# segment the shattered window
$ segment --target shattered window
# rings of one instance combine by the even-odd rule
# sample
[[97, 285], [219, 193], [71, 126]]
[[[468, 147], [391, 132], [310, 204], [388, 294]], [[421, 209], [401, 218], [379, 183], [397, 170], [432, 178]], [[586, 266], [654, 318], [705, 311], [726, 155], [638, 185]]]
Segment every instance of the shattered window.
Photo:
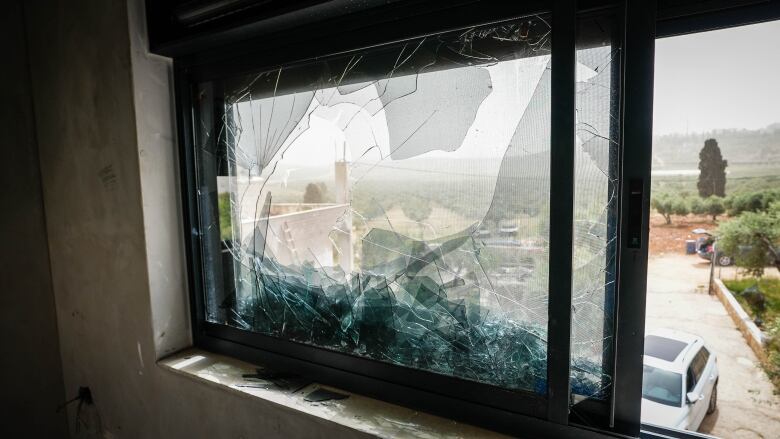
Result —
[[[619, 129], [617, 110], [619, 106], [618, 80], [619, 50], [609, 42], [609, 26], [602, 22], [582, 22], [580, 26], [586, 36], [579, 36], [576, 57], [576, 127], [574, 235], [572, 285], [571, 382], [573, 395], [606, 399], [611, 384], [615, 275], [615, 262], [617, 235], [617, 192]], [[588, 35], [587, 29], [599, 29], [598, 36]]]
[[[199, 83], [194, 92], [196, 162], [202, 264], [206, 321], [362, 357], [512, 389], [546, 393], [549, 240], [550, 126], [550, 26], [544, 17], [533, 16], [501, 24], [433, 36], [331, 58], [283, 66], [243, 77]], [[604, 292], [608, 235], [609, 141], [609, 112], [603, 120], [600, 89], [583, 109], [590, 117], [581, 121], [594, 134], [578, 137], [578, 173], [589, 180], [576, 195], [587, 211], [578, 214], [575, 286], [576, 319], [596, 319], [586, 329], [573, 331], [573, 385], [581, 394], [596, 395], [604, 385], [601, 343], [605, 337]], [[584, 89], [609, 81], [609, 67], [599, 70], [610, 52], [597, 50], [577, 67]]]

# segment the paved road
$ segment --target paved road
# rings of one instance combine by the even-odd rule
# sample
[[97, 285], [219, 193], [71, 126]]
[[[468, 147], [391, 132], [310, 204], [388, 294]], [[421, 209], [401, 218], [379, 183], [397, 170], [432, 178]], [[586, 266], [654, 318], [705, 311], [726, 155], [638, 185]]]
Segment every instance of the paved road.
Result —
[[677, 255], [651, 257], [648, 269], [647, 328], [670, 328], [700, 335], [717, 355], [720, 374], [718, 393], [718, 410], [703, 421], [700, 431], [724, 438], [780, 438], [780, 397], [773, 394], [773, 387], [758, 363], [756, 356], [750, 349], [717, 298], [706, 293], [709, 270], [708, 263], [695, 256]]

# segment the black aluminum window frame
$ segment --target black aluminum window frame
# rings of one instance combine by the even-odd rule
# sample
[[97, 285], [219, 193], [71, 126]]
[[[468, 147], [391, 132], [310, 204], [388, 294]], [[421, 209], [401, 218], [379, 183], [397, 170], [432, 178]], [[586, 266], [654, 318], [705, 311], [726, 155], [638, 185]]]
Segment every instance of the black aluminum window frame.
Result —
[[652, 82], [655, 18], [655, 2], [630, 2], [608, 5], [620, 11], [621, 25], [620, 123], [621, 127], [618, 216], [618, 267], [615, 310], [613, 384], [609, 402], [584, 401], [570, 411], [569, 359], [571, 326], [571, 276], [551, 276], [548, 336], [548, 395], [504, 390], [493, 386], [347, 355], [204, 321], [202, 235], [198, 233], [200, 209], [196, 196], [199, 189], [196, 175], [192, 94], [194, 84], [321, 56], [327, 56], [456, 29], [499, 22], [551, 10], [553, 35], [552, 66], [551, 159], [556, 163], [551, 176], [551, 233], [550, 260], [550, 271], [571, 273], [574, 181], [576, 24], [578, 17], [588, 11], [577, 11], [575, 1], [527, 2], [523, 5], [501, 6], [478, 1], [475, 6], [410, 17], [401, 29], [390, 22], [346, 34], [307, 36], [298, 31], [264, 41], [260, 50], [255, 43], [238, 44], [217, 52], [204, 52], [174, 59], [184, 213], [193, 336], [195, 346], [299, 373], [349, 390], [510, 433], [560, 437], [601, 437], [601, 431], [634, 436], [639, 434], [644, 323], [652, 101]]

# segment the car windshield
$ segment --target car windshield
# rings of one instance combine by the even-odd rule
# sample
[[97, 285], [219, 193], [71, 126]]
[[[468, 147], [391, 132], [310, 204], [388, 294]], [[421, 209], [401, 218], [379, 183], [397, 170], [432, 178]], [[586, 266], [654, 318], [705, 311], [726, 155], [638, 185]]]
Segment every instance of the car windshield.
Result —
[[682, 388], [682, 378], [680, 374], [645, 365], [643, 369], [643, 377], [642, 394], [643, 398], [659, 403], [677, 407], [681, 406]]

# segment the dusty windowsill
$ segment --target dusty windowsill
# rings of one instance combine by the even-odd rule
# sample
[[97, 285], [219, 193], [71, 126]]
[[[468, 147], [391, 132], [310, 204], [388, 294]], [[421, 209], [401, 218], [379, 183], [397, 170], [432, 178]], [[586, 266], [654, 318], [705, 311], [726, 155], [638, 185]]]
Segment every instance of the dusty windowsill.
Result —
[[[379, 437], [403, 437], [426, 438], [453, 437], [476, 438], [504, 438], [500, 434], [457, 422], [315, 383], [306, 384], [298, 388], [282, 389], [263, 380], [242, 377], [255, 374], [257, 366], [231, 358], [196, 349], [190, 349], [160, 360], [157, 365], [171, 372], [251, 398], [255, 398], [275, 404], [300, 413], [305, 416], [311, 416], [352, 429]], [[317, 402], [305, 401], [305, 397], [318, 388], [331, 390], [350, 395], [346, 399]]]

